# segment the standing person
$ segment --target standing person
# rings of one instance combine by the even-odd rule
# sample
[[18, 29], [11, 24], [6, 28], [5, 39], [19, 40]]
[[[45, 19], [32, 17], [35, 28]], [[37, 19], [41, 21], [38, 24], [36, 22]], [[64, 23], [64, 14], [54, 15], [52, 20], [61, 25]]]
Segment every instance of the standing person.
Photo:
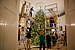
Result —
[[19, 24], [18, 33], [18, 41], [20, 41], [20, 26]]
[[64, 35], [64, 42], [63, 46], [67, 46], [67, 40], [66, 33], [67, 32], [63, 31]]
[[22, 25], [19, 25], [18, 30], [18, 36], [19, 46], [20, 44], [20, 36], [21, 30], [20, 32], [21, 26]]
[[57, 43], [58, 35], [55, 31], [55, 37]]
[[56, 44], [55, 34], [53, 32], [52, 39], [53, 46], [57, 45]]
[[50, 48], [51, 50], [51, 37], [48, 33], [46, 36], [47, 44], [47, 50]]
[[65, 37], [64, 34], [61, 34], [61, 42], [63, 45], [64, 46], [65, 39], [63, 38]]
[[27, 36], [27, 48], [25, 49], [29, 50], [30, 49], [31, 41], [31, 34], [28, 30], [27, 34], [26, 38]]
[[34, 11], [33, 8], [34, 7], [30, 8], [30, 13], [29, 11], [30, 17], [32, 17], [32, 11]]
[[42, 45], [43, 46], [43, 50], [45, 50], [45, 36], [43, 31], [40, 31], [40, 37], [39, 35], [40, 43], [40, 50], [42, 49]]

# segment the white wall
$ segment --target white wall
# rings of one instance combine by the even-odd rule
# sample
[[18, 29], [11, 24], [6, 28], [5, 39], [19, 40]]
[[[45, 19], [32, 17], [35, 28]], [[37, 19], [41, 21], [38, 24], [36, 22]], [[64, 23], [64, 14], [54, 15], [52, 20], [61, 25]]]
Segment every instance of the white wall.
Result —
[[66, 16], [64, 15], [62, 16], [60, 16], [59, 19], [59, 25], [63, 27], [63, 31], [65, 31], [66, 20]]
[[67, 29], [67, 42], [68, 46], [67, 50], [75, 50], [75, 0], [64, 0], [65, 2], [65, 7], [66, 17]]
[[17, 50], [17, 45], [18, 41], [17, 37], [18, 39], [17, 35], [19, 34], [17, 34], [18, 30], [18, 27], [17, 29], [18, 25], [18, 18], [19, 12], [18, 14], [19, 10], [19, 6], [18, 8], [19, 2], [19, 0], [0, 0], [0, 50]]

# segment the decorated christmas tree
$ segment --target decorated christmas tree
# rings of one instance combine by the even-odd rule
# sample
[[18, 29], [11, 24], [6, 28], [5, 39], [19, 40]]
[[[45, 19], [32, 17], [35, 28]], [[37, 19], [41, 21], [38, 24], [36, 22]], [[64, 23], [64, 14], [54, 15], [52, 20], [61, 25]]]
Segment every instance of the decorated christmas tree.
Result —
[[43, 10], [41, 9], [36, 13], [35, 18], [35, 19], [32, 23], [32, 27], [31, 25], [32, 29], [32, 32], [31, 30], [32, 36], [32, 44], [37, 45], [39, 44], [39, 31], [41, 30], [45, 30], [45, 20], [44, 15], [45, 15]]

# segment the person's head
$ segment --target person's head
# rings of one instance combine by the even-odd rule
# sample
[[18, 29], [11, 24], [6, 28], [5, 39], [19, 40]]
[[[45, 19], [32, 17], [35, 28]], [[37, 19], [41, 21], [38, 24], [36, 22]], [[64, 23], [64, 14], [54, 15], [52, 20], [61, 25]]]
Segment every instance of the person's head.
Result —
[[33, 7], [32, 6], [32, 8], [33, 8]]
[[64, 36], [64, 34], [61, 34], [61, 36]]
[[41, 29], [40, 34], [44, 34], [44, 30], [43, 32]]

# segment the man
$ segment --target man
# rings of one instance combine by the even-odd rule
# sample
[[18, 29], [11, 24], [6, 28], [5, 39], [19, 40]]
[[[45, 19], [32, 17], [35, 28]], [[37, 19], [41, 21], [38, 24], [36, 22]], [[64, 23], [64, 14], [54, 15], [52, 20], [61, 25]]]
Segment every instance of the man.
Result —
[[40, 31], [39, 40], [40, 38], [40, 50], [41, 50], [41, 49], [43, 45], [43, 50], [45, 50], [45, 36], [43, 31]]
[[32, 11], [34, 11], [33, 8], [34, 7], [30, 8], [30, 17], [32, 17]]
[[51, 37], [48, 33], [46, 36], [47, 44], [47, 50], [50, 48], [51, 50]]
[[27, 31], [27, 37], [26, 35], [27, 39], [27, 50], [29, 50], [31, 46], [30, 47], [31, 43], [31, 35], [30, 31]]

